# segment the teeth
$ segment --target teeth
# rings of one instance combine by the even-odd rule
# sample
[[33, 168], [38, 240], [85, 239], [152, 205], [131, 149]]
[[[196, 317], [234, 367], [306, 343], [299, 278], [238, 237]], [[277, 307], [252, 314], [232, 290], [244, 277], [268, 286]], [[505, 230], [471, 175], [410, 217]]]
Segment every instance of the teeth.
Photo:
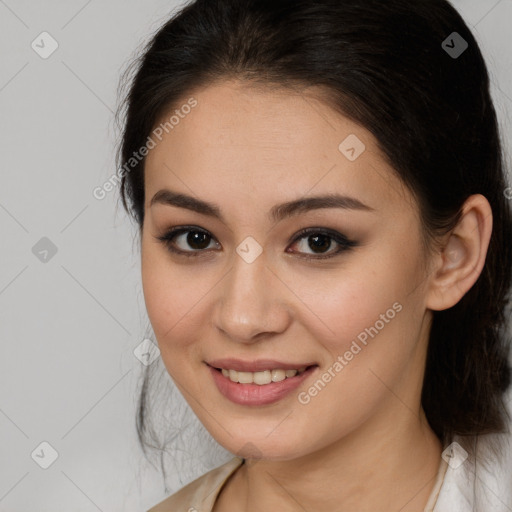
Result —
[[270, 370], [265, 370], [267, 371], [257, 372], [253, 373], [255, 374], [249, 374], [252, 378], [253, 383], [260, 385], [263, 385], [268, 384], [272, 381], [271, 378], [271, 374]]
[[[253, 374], [250, 372], [238, 372], [238, 382], [244, 384], [249, 384], [253, 382]], [[230, 378], [231, 376], [231, 370], [230, 372]]]
[[222, 369], [221, 371], [224, 377], [228, 378], [233, 382], [244, 384], [249, 384], [253, 383], [259, 385], [265, 385], [274, 382], [279, 382], [302, 373], [306, 370], [306, 366], [299, 369], [287, 370], [279, 369], [267, 370], [256, 372], [244, 372], [233, 370]]
[[286, 374], [285, 370], [277, 369], [276, 370], [272, 370], [271, 377], [272, 382], [278, 382], [286, 379]]

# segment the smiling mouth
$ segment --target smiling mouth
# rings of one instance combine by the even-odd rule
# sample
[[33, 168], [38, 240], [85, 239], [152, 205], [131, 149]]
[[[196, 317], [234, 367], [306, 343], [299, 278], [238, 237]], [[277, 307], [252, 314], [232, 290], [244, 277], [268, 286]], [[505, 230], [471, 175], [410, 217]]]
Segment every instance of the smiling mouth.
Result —
[[255, 384], [261, 386], [283, 381], [301, 375], [309, 369], [318, 366], [316, 365], [310, 365], [295, 369], [279, 369], [279, 368], [253, 372], [232, 370], [234, 369], [218, 368], [212, 367], [232, 382], [242, 384]]
[[288, 396], [319, 370], [319, 365], [315, 363], [306, 364], [302, 363], [287, 363], [283, 361], [271, 360], [244, 361], [239, 359], [225, 358], [205, 363], [220, 394], [233, 403], [237, 405], [256, 407], [271, 405], [276, 403]]

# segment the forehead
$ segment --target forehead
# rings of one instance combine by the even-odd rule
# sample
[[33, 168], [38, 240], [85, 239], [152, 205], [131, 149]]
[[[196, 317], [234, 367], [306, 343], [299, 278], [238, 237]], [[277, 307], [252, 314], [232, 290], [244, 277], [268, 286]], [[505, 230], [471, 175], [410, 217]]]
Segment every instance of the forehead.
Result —
[[[311, 192], [320, 193], [337, 192], [355, 196], [376, 209], [384, 202], [392, 203], [403, 199], [403, 187], [379, 149], [375, 139], [369, 131], [330, 108], [312, 91], [301, 91], [281, 88], [255, 88], [239, 82], [222, 82], [195, 91], [190, 96], [198, 103], [191, 109], [184, 109], [177, 123], [163, 131], [161, 138], [147, 156], [145, 169], [146, 205], [158, 190], [167, 186], [188, 193], [193, 192], [205, 199], [220, 197], [245, 200], [247, 205], [253, 201], [268, 201], [269, 206], [283, 200], [291, 200]], [[164, 124], [181, 105], [177, 104], [158, 121]], [[187, 104], [188, 96], [181, 104]]]

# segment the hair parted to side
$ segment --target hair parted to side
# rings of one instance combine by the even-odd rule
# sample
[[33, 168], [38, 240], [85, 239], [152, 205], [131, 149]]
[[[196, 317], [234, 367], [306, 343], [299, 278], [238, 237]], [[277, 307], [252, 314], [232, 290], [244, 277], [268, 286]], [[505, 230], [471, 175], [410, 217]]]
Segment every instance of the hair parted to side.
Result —
[[[478, 44], [458, 12], [445, 0], [314, 0], [197, 0], [185, 6], [160, 28], [123, 78], [130, 86], [117, 115], [123, 118], [123, 133], [117, 157], [119, 168], [142, 146], [164, 114], [184, 103], [194, 90], [225, 79], [240, 79], [250, 85], [300, 88], [318, 86], [329, 106], [371, 131], [398, 176], [414, 195], [420, 206], [425, 239], [433, 248], [437, 237], [449, 232], [457, 223], [463, 202], [472, 194], [484, 194], [493, 209], [493, 231], [485, 265], [477, 282], [457, 304], [446, 311], [434, 312], [421, 402], [432, 429], [444, 443], [455, 435], [466, 436], [505, 431], [507, 419], [504, 396], [511, 382], [508, 360], [509, 342], [506, 333], [506, 312], [512, 272], [512, 225], [510, 205], [507, 201], [503, 155], [496, 116], [490, 93], [488, 72]], [[142, 230], [144, 215], [144, 158], [122, 177], [120, 191], [123, 205]], [[166, 449], [156, 442], [158, 437], [147, 415], [150, 371], [146, 373], [139, 401], [137, 427], [141, 444]], [[462, 55], [455, 59], [442, 49], [442, 42], [455, 31], [470, 45]]]

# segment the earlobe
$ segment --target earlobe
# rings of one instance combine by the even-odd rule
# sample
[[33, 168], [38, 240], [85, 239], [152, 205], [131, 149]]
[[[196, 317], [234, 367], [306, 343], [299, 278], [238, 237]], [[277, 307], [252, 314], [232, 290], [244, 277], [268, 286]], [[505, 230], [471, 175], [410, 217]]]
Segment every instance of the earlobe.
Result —
[[492, 230], [492, 210], [486, 198], [479, 194], [471, 196], [465, 203], [459, 223], [452, 231], [443, 249], [436, 257], [438, 261], [437, 270], [430, 278], [430, 288], [426, 306], [433, 310], [445, 310], [457, 304], [477, 280], [484, 266]]

